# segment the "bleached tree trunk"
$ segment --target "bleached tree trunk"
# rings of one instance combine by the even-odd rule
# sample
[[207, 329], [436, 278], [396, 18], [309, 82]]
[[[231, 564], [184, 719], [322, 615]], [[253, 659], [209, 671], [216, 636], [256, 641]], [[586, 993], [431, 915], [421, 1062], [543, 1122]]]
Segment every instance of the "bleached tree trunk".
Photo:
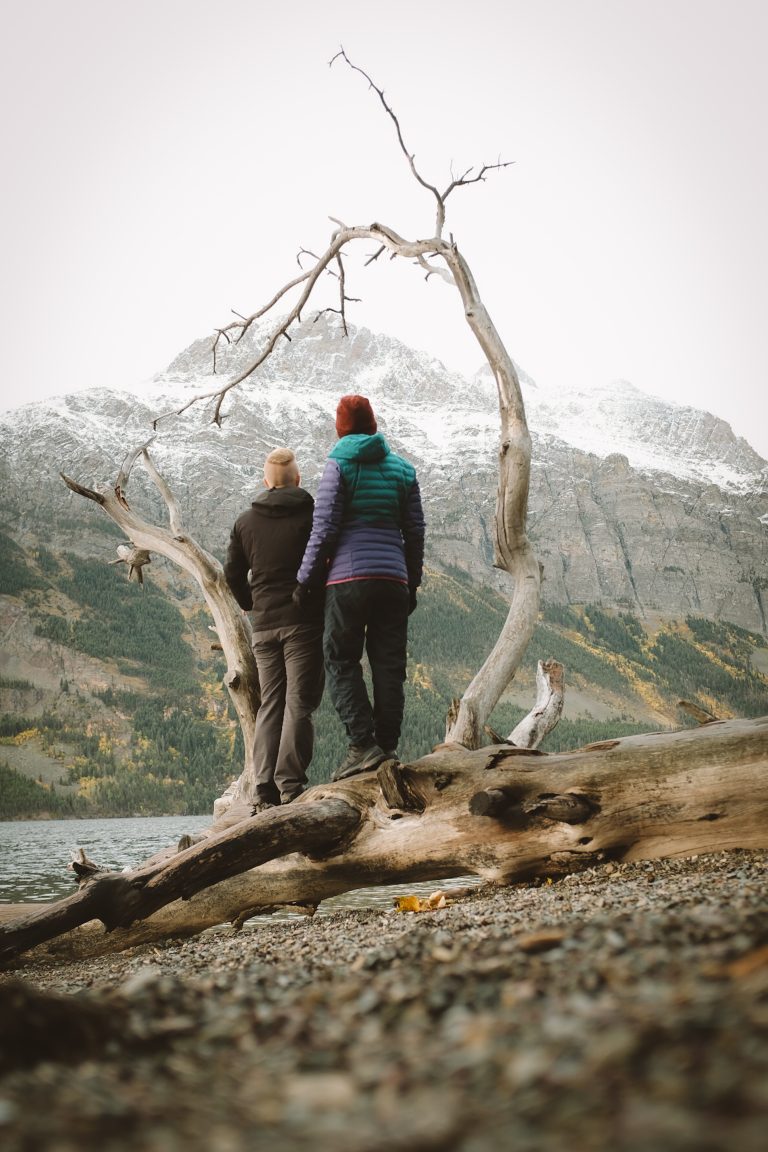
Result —
[[481, 300], [468, 265], [454, 246], [445, 257], [462, 299], [466, 318], [486, 357], [497, 384], [501, 429], [499, 456], [499, 476], [494, 524], [495, 530], [495, 564], [512, 576], [513, 588], [508, 615], [492, 651], [464, 693], [454, 714], [448, 717], [445, 741], [456, 742], [468, 748], [479, 748], [483, 742], [483, 730], [496, 704], [519, 668], [537, 623], [540, 599], [540, 565], [525, 534], [531, 462], [531, 443], [518, 376], [514, 364]]

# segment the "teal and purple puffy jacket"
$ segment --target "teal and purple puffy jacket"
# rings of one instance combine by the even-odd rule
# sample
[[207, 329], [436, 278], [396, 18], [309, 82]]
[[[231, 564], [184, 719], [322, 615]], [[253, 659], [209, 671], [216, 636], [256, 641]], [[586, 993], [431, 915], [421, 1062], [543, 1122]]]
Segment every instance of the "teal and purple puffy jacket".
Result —
[[391, 451], [382, 433], [352, 434], [341, 438], [330, 454], [316, 496], [312, 530], [298, 575], [299, 584], [313, 586], [372, 578], [392, 579], [407, 583], [413, 590], [420, 585], [422, 575], [425, 523], [415, 470], [411, 464]]

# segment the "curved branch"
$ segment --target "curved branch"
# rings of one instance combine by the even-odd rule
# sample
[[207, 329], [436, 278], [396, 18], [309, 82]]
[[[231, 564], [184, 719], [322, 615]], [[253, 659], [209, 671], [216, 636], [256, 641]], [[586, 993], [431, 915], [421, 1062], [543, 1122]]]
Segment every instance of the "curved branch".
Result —
[[501, 441], [499, 455], [499, 480], [494, 521], [496, 565], [509, 573], [514, 582], [508, 616], [490, 655], [465, 692], [457, 711], [447, 722], [446, 739], [475, 749], [482, 743], [484, 725], [503, 692], [513, 677], [526, 651], [538, 619], [541, 578], [540, 566], [527, 538], [525, 526], [530, 478], [531, 442], [518, 375], [514, 364], [479, 295], [471, 270], [456, 245], [452, 244], [440, 250], [452, 273], [464, 305], [465, 318], [482, 348], [496, 381], [501, 423]]
[[144, 465], [155, 485], [165, 501], [169, 514], [169, 522], [171, 529], [175, 536], [180, 536], [183, 531], [181, 510], [177, 500], [167, 483], [155, 466], [145, 446], [142, 451]]
[[146, 451], [155, 438], [154, 436], [143, 444], [137, 447], [127, 454], [122, 464], [116, 481], [114, 487], [116, 493], [121, 500], [127, 488], [131, 472], [136, 459], [143, 454], [146, 456]]
[[419, 184], [432, 194], [436, 200], [437, 210], [435, 226], [435, 237], [442, 237], [446, 213], [445, 202], [454, 189], [484, 181], [487, 172], [502, 169], [513, 165], [514, 161], [498, 161], [492, 164], [482, 164], [475, 176], [469, 175], [474, 168], [468, 168], [461, 177], [453, 178], [443, 193], [421, 176], [415, 164], [415, 153], [411, 153], [406, 146], [398, 117], [387, 101], [383, 90], [376, 85], [369, 74], [350, 60], [342, 46], [330, 61], [329, 66], [333, 65], [336, 59], [342, 58], [350, 69], [362, 75], [378, 96], [382, 106], [394, 125], [400, 147], [408, 162], [412, 174]]
[[269, 334], [261, 351], [236, 377], [221, 387], [193, 396], [179, 408], [159, 415], [153, 422], [154, 429], [163, 420], [172, 415], [180, 415], [198, 402], [216, 399], [213, 423], [221, 424], [221, 410], [224, 399], [229, 392], [250, 377], [270, 356], [280, 338], [288, 335], [288, 329], [298, 320], [320, 276], [338, 257], [344, 248], [353, 241], [373, 239], [380, 242], [382, 249], [389, 249], [394, 255], [415, 259], [432, 254], [441, 254], [449, 249], [448, 243], [436, 239], [408, 241], [385, 225], [375, 223], [367, 227], [352, 227], [341, 229], [334, 234], [326, 250], [317, 258], [314, 266], [275, 296], [270, 304], [253, 314], [248, 323], [265, 314], [269, 309], [289, 288], [303, 283], [304, 287], [297, 301], [289, 312]]
[[245, 749], [245, 766], [231, 798], [252, 798], [255, 788], [253, 757], [255, 718], [260, 699], [258, 675], [245, 617], [228, 587], [220, 562], [181, 530], [181, 516], [175, 498], [143, 448], [143, 462], [166, 499], [170, 512], [171, 530], [145, 521], [128, 505], [119, 489], [99, 493], [86, 488], [62, 473], [62, 479], [72, 491], [96, 502], [125, 533], [134, 548], [163, 555], [193, 577], [201, 589], [215, 626], [227, 664], [225, 681], [242, 729]]

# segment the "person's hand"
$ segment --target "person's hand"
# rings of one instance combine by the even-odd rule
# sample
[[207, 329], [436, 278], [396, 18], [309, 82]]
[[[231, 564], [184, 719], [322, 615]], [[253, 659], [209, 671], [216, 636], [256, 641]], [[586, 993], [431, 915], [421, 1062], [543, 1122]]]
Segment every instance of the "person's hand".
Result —
[[417, 607], [417, 587], [409, 587], [409, 608], [408, 615], [410, 616]]
[[295, 606], [300, 609], [304, 609], [307, 605], [311, 596], [312, 589], [307, 585], [303, 585], [298, 582], [292, 594], [292, 601]]

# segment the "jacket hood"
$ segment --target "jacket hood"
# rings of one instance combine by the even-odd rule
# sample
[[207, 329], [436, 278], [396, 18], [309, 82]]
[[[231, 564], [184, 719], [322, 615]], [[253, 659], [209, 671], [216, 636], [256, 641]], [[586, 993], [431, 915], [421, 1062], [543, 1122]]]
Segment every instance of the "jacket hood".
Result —
[[265, 489], [256, 496], [252, 502], [253, 510], [266, 516], [276, 517], [289, 516], [303, 510], [308, 506], [313, 506], [314, 502], [310, 493], [300, 487], [291, 487], [289, 488], [281, 488]]
[[390, 449], [385, 438], [380, 432], [373, 434], [350, 434], [341, 438], [330, 453], [331, 459], [365, 462], [374, 462], [382, 459], [390, 453]]

